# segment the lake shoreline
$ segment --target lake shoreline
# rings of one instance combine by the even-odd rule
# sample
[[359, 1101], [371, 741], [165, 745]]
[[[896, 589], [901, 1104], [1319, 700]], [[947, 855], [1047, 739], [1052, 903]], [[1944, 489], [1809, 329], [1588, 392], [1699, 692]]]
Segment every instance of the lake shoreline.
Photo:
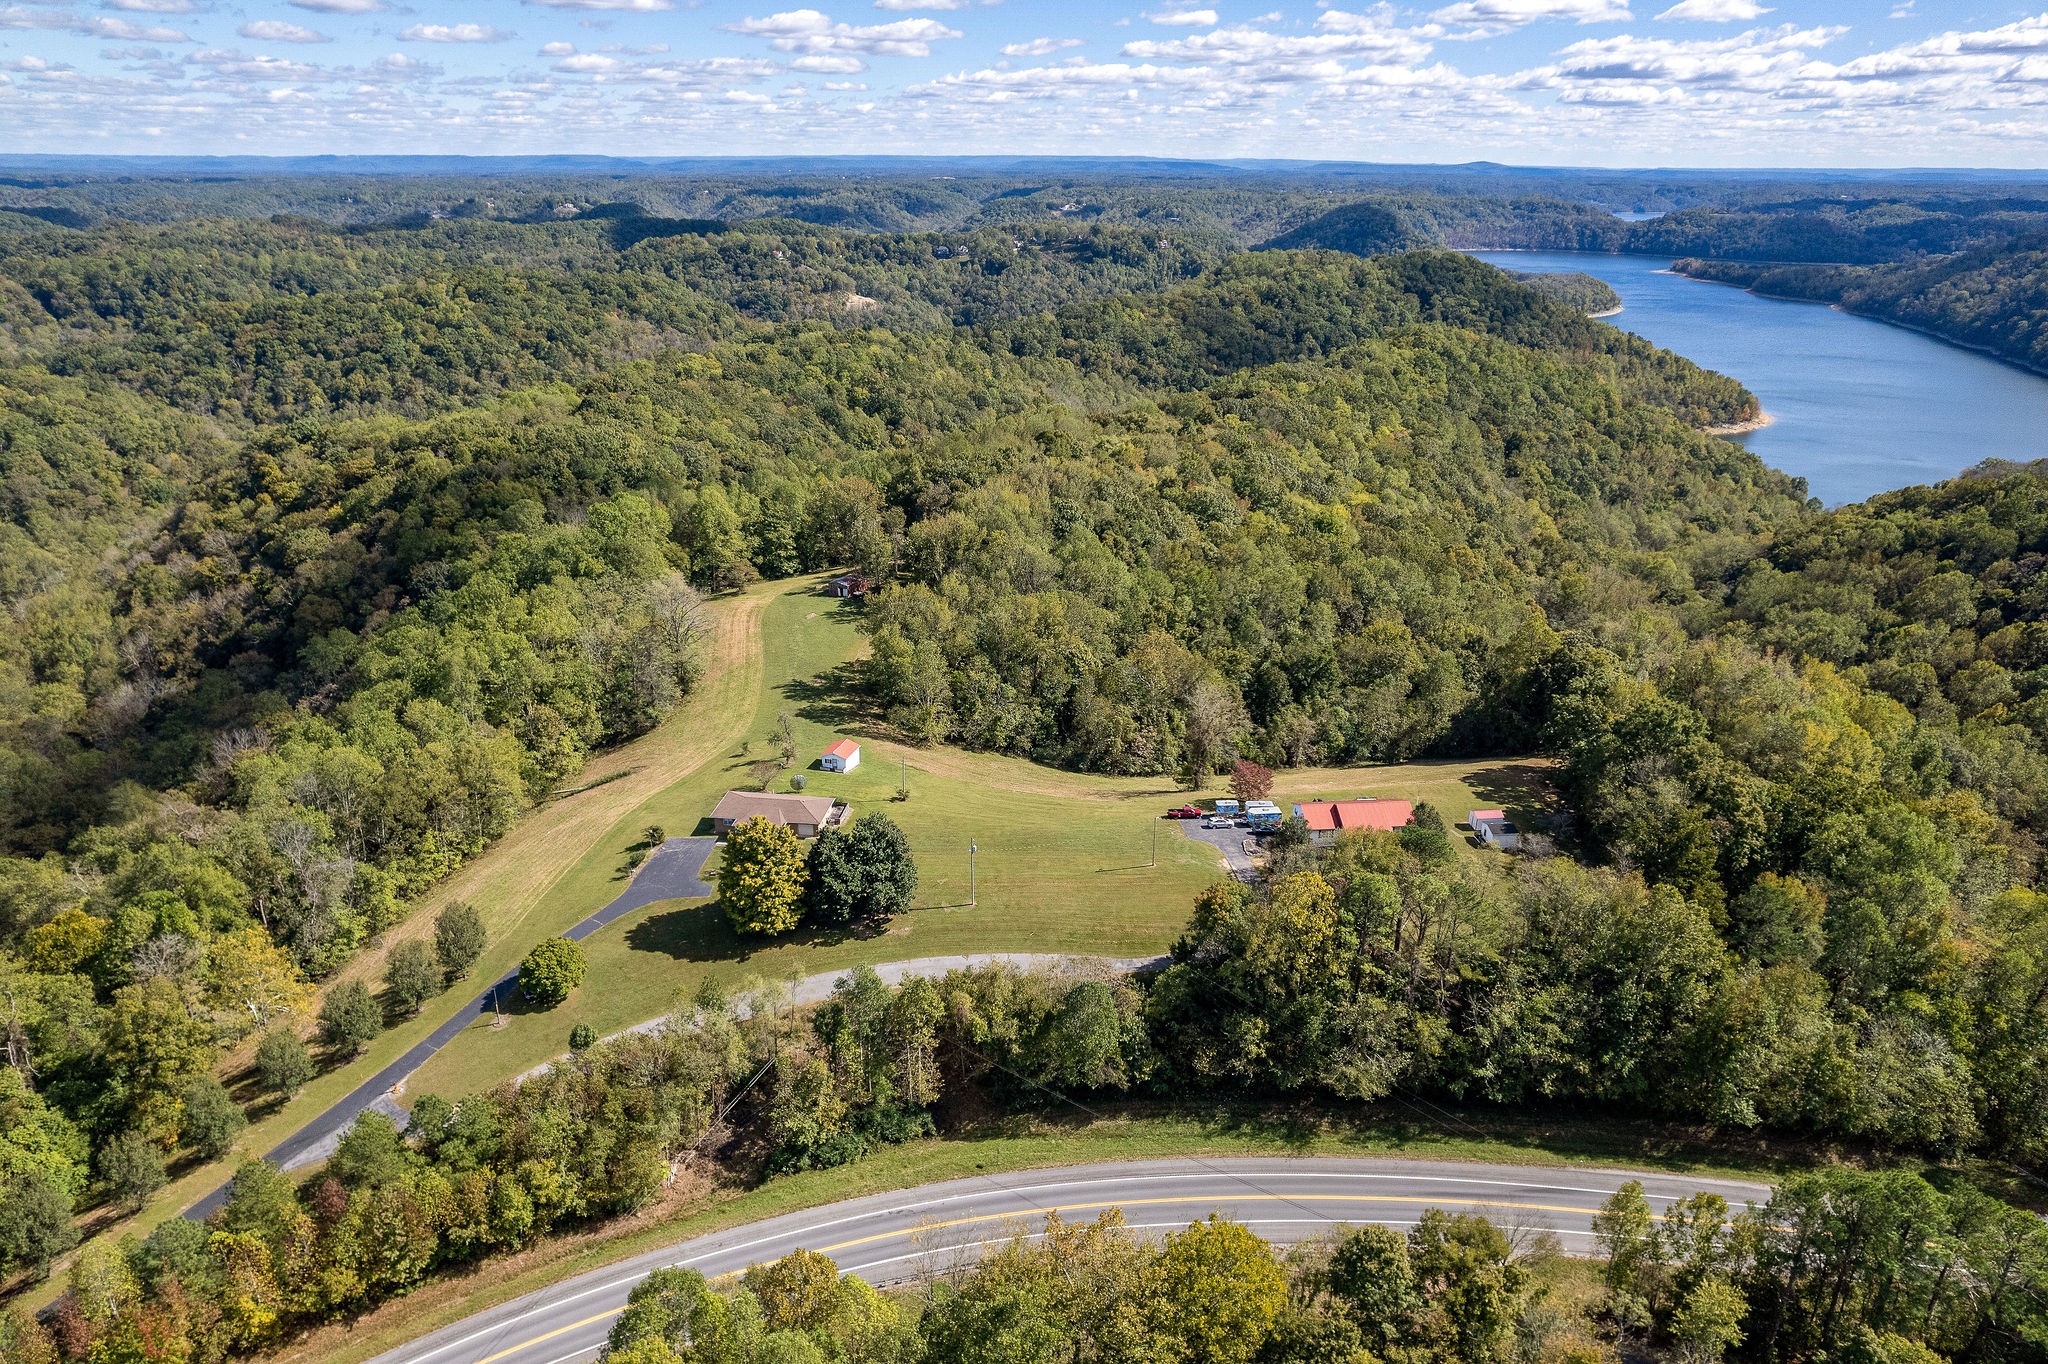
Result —
[[[1830, 305], [1824, 300], [1787, 300], [1722, 280], [1672, 270], [1673, 260], [1615, 252], [1486, 252], [1482, 257], [1511, 272], [1585, 273], [1602, 280], [1621, 295], [1626, 312], [1604, 323], [1750, 385], [1758, 403], [1738, 420], [1729, 411], [1696, 417], [1692, 429], [1740, 444], [1774, 470], [1807, 480], [1810, 495], [1826, 505], [1854, 502], [1893, 489], [1941, 482], [1991, 457], [2023, 461], [2048, 456], [2048, 390], [2041, 375], [1945, 337]], [[1696, 288], [1703, 283], [1728, 283], [1723, 291]]]
[[1760, 411], [1755, 418], [1739, 422], [1721, 424], [1696, 428], [1703, 434], [1721, 437], [1730, 437], [1748, 434], [1764, 429], [1774, 424], [1776, 419], [1770, 412]]
[[1879, 313], [1860, 310], [1839, 302], [1778, 293], [1736, 283], [1688, 273], [1674, 269], [1658, 272], [1695, 282], [1722, 285], [1760, 298], [1825, 307], [1833, 311], [1909, 331], [1949, 346], [1981, 355], [2034, 377], [2048, 378], [2048, 366], [2038, 366], [2016, 357], [2005, 355], [1988, 346], [1951, 336], [1926, 326]]

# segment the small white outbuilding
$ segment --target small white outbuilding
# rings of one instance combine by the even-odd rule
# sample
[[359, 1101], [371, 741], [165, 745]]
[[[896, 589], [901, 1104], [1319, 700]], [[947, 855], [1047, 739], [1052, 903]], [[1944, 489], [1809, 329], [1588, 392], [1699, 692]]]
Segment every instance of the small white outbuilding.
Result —
[[1519, 844], [1519, 832], [1516, 826], [1502, 810], [1496, 809], [1472, 810], [1467, 821], [1481, 843], [1501, 851], [1515, 851]]
[[827, 747], [821, 756], [820, 765], [825, 771], [845, 773], [855, 770], [860, 763], [861, 749], [857, 742], [842, 738]]

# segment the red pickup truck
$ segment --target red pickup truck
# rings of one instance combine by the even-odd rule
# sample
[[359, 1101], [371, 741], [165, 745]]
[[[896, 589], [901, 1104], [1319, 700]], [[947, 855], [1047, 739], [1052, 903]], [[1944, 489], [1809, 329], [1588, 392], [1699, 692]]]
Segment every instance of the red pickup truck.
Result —
[[1204, 812], [1192, 805], [1184, 805], [1168, 810], [1164, 817], [1172, 819], [1196, 819], [1202, 817]]

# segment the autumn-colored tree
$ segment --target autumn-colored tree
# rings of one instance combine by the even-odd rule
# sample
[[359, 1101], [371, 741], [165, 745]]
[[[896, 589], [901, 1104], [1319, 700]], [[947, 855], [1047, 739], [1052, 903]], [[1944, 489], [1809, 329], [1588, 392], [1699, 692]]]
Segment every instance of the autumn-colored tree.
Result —
[[1247, 759], [1238, 759], [1233, 766], [1229, 783], [1231, 791], [1240, 804], [1267, 798], [1273, 789], [1274, 775], [1269, 768]]
[[1147, 1316], [1156, 1335], [1173, 1344], [1173, 1357], [1210, 1364], [1246, 1364], [1255, 1357], [1287, 1304], [1287, 1279], [1266, 1243], [1245, 1227], [1214, 1215], [1168, 1237], [1143, 1286]]
[[768, 936], [792, 930], [800, 923], [808, 873], [803, 849], [793, 830], [757, 815], [738, 824], [726, 837], [719, 875], [720, 904], [735, 931], [746, 936]]
[[267, 1027], [280, 1019], [304, 1013], [314, 993], [292, 958], [259, 927], [251, 926], [215, 937], [206, 950], [208, 996], [217, 1024], [234, 1039]]

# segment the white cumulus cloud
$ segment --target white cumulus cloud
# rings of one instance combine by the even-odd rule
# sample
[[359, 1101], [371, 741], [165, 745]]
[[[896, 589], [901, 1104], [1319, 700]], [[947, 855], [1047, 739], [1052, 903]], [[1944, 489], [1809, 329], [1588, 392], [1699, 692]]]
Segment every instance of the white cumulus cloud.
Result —
[[866, 56], [928, 57], [932, 42], [962, 37], [961, 32], [932, 19], [909, 19], [864, 26], [836, 22], [814, 8], [775, 13], [764, 18], [747, 18], [727, 26], [728, 31], [767, 39], [771, 47], [778, 51], [811, 54], [843, 53]]
[[1213, 9], [1170, 9], [1145, 15], [1153, 24], [1165, 26], [1210, 27], [1220, 22], [1218, 12]]
[[1633, 17], [1627, 0], [1461, 0], [1457, 3], [1434, 11], [1430, 17], [1438, 23], [1466, 30], [1461, 36], [1476, 37], [1492, 36], [1542, 21], [1551, 20], [1573, 21], [1581, 24], [1627, 21]]
[[1769, 9], [1750, 0], [1681, 0], [1676, 4], [1655, 16], [1658, 21], [1681, 21], [1718, 23], [1751, 21], [1771, 12]]
[[461, 23], [456, 25], [418, 24], [406, 28], [398, 35], [401, 40], [440, 43], [487, 43], [503, 41], [512, 35], [488, 25], [472, 23]]
[[673, 0], [524, 0], [529, 4], [536, 4], [554, 8], [597, 11], [618, 11], [647, 13], [673, 9]]
[[295, 7], [315, 12], [339, 14], [364, 14], [381, 12], [389, 7], [385, 0], [288, 0]]
[[856, 74], [866, 69], [866, 64], [860, 58], [848, 55], [809, 55], [796, 58], [790, 62], [790, 68], [795, 71], [819, 74]]
[[1001, 49], [1001, 54], [1007, 57], [1042, 57], [1084, 45], [1081, 40], [1070, 38], [1038, 38], [1031, 40], [1006, 44]]
[[284, 20], [266, 19], [247, 22], [238, 28], [239, 36], [259, 41], [305, 43], [322, 43], [331, 41], [328, 36], [313, 29]]
[[135, 42], [180, 43], [192, 41], [183, 31], [168, 27], [139, 25], [129, 20], [106, 16], [81, 15], [69, 10], [37, 8], [17, 4], [0, 8], [0, 29], [70, 32], [96, 38]]

